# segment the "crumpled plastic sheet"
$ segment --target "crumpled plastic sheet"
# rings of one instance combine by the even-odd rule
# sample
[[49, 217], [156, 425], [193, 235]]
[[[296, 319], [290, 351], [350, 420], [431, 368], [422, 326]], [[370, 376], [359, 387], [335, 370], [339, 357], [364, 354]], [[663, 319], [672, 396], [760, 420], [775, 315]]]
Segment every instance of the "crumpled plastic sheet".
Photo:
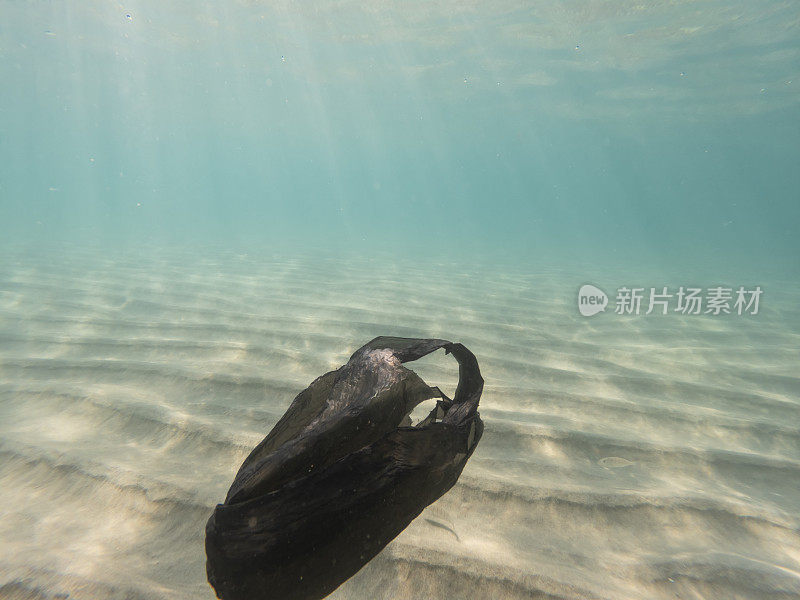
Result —
[[[222, 600], [315, 600], [325, 597], [365, 565], [430, 504], [447, 492], [456, 482], [484, 432], [477, 408], [484, 384], [475, 356], [464, 345], [440, 339], [377, 337], [355, 352], [345, 365], [319, 377], [295, 398], [285, 414], [242, 464], [223, 504], [217, 505], [206, 526], [207, 577]], [[452, 401], [437, 388], [429, 386], [415, 373], [402, 365], [442, 348], [459, 363], [459, 383]], [[408, 416], [417, 404], [437, 397], [436, 407], [415, 427]]]

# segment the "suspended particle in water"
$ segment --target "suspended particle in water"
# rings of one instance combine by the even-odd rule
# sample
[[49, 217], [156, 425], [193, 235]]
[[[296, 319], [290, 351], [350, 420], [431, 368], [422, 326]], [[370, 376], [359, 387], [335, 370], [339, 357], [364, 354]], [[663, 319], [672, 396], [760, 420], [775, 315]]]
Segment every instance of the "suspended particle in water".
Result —
[[681, 71], [680, 74], [681, 77], [685, 77], [685, 72]]
[[281, 55], [281, 61], [284, 62], [285, 62], [285, 56], [283, 55]]
[[464, 82], [465, 84], [468, 83], [468, 80], [466, 76], [464, 79]]
[[580, 49], [580, 45], [576, 45], [575, 47], [575, 51], [579, 51]]
[[130, 13], [126, 13], [125, 17], [128, 21], [132, 21], [132, 14]]

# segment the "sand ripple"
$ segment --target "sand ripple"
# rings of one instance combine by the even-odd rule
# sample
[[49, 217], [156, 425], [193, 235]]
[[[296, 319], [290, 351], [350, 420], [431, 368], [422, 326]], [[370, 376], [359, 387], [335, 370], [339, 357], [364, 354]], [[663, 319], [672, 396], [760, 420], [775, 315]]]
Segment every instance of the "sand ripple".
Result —
[[[0, 598], [213, 598], [204, 575], [203, 526], [215, 502], [221, 500], [241, 460], [279, 418], [294, 396], [318, 375], [345, 362], [350, 353], [375, 335], [444, 337], [465, 342], [479, 358], [487, 382], [482, 408], [486, 434], [459, 483], [332, 597], [337, 599], [412, 598], [540, 598], [545, 599], [800, 598], [800, 379], [795, 372], [800, 320], [792, 305], [766, 306], [759, 319], [614, 318], [581, 319], [571, 305], [580, 278], [550, 268], [539, 273], [452, 264], [425, 265], [364, 259], [212, 257], [113, 257], [73, 251], [56, 257], [9, 253], [0, 265], [0, 525]], [[451, 393], [458, 375], [453, 363], [434, 355], [414, 366], [425, 379]]]

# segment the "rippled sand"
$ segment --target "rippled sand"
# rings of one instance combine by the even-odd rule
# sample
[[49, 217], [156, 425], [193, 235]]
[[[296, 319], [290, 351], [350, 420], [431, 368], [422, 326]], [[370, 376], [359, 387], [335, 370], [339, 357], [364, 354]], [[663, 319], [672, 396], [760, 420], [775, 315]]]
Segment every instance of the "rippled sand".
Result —
[[[110, 256], [74, 251], [36, 256], [21, 251], [5, 253], [0, 273], [0, 598], [213, 599], [204, 571], [203, 529], [214, 503], [221, 501], [242, 459], [266, 434], [294, 397], [318, 375], [341, 365], [355, 349], [376, 335], [440, 337], [463, 342], [478, 356], [486, 383], [481, 410], [486, 434], [457, 485], [331, 597], [340, 600], [443, 598], [652, 599], [800, 598], [800, 316], [788, 293], [770, 303], [769, 288], [759, 317], [615, 316], [580, 317], [573, 303], [582, 275], [543, 268], [501, 270], [460, 264], [357, 259], [347, 260], [227, 255], [219, 258]], [[441, 352], [411, 366], [431, 384], [452, 390], [457, 379], [456, 364]]]

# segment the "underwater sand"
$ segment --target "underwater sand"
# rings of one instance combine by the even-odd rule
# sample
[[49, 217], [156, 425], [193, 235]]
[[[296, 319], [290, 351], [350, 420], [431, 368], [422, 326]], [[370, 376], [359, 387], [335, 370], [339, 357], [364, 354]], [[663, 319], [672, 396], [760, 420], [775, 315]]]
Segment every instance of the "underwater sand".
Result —
[[[273, 257], [106, 257], [88, 252], [34, 255], [6, 252], [0, 274], [0, 598], [212, 599], [204, 570], [203, 527], [215, 503], [222, 500], [240, 463], [276, 422], [296, 394], [319, 375], [344, 363], [352, 352], [375, 335], [441, 337], [465, 343], [477, 356], [487, 385], [480, 405], [486, 433], [457, 485], [331, 597], [340, 600], [444, 598], [471, 599], [787, 599], [800, 597], [800, 319], [791, 297], [766, 294], [758, 317], [616, 316], [580, 317], [574, 301], [581, 274], [543, 268], [502, 270], [451, 264]], [[455, 362], [440, 352], [410, 366], [429, 382], [452, 392], [458, 374]]]

